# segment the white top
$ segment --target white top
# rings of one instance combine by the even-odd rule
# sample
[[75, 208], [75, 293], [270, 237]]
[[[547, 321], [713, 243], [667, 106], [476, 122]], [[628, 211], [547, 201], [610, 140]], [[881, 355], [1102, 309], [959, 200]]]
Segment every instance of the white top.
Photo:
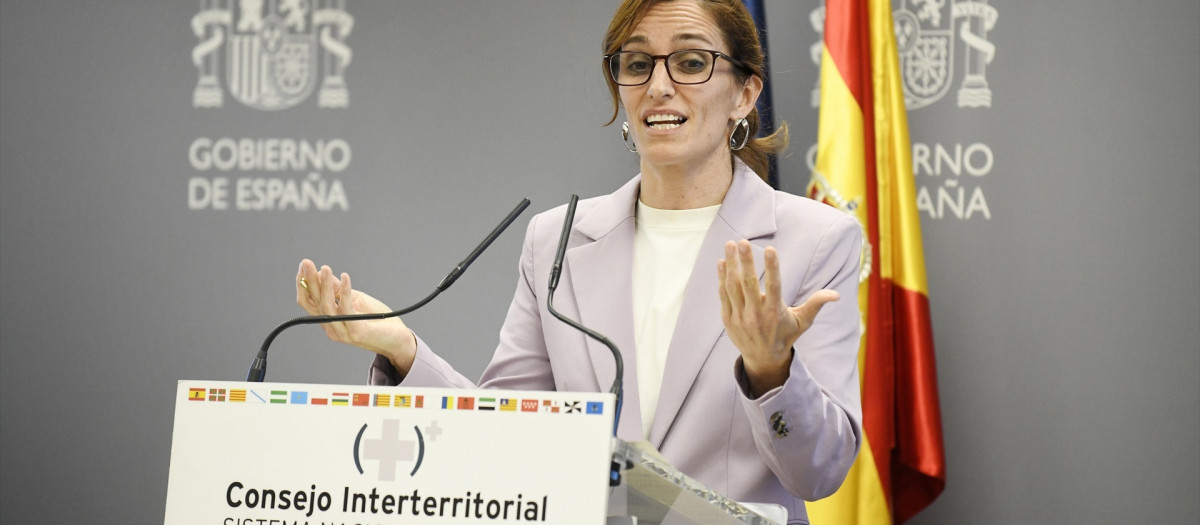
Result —
[[719, 211], [720, 205], [684, 210], [662, 210], [646, 206], [639, 200], [637, 204], [636, 228], [633, 258], [633, 297], [634, 333], [637, 352], [637, 374], [639, 398], [644, 437], [648, 440], [658, 401], [669, 347], [681, 308], [685, 289], [707, 231]]

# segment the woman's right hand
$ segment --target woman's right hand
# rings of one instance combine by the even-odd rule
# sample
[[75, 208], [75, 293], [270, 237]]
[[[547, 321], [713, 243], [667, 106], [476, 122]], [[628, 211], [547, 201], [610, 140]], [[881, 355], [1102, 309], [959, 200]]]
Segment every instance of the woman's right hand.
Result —
[[[353, 289], [349, 275], [343, 272], [339, 278], [335, 277], [330, 266], [322, 266], [319, 271], [314, 262], [305, 258], [300, 264], [296, 280], [297, 302], [309, 315], [346, 315], [384, 313], [392, 311], [387, 305], [367, 294]], [[380, 320], [325, 323], [321, 325], [331, 340], [356, 346], [386, 357], [401, 375], [406, 375], [415, 359], [417, 347], [415, 336], [411, 331], [398, 317]]]

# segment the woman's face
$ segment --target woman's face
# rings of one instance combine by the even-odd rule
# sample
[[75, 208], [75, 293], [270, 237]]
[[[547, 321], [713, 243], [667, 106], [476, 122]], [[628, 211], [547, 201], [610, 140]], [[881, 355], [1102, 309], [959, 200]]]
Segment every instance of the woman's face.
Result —
[[[675, 84], [668, 75], [666, 61], [657, 59], [648, 83], [638, 86], [623, 86], [618, 90], [642, 161], [657, 166], [698, 166], [708, 162], [724, 160], [728, 164], [729, 152], [728, 141], [733, 122], [749, 114], [761, 88], [761, 80], [753, 76], [743, 84], [736, 75], [736, 66], [724, 59], [716, 59], [716, 68], [711, 78], [703, 84], [683, 85]], [[654, 55], [666, 55], [681, 49], [704, 49], [730, 53], [720, 30], [706, 10], [693, 0], [679, 0], [657, 4], [649, 10], [622, 47], [622, 51], [638, 51]]]

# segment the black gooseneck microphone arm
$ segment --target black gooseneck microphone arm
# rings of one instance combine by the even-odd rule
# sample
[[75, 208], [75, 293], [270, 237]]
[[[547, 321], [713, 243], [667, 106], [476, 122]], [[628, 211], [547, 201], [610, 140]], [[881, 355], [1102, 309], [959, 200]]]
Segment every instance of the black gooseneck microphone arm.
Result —
[[276, 337], [284, 330], [296, 325], [385, 319], [407, 314], [425, 305], [456, 281], [467, 268], [530, 204], [529, 199], [523, 199], [484, 240], [438, 284], [432, 293], [411, 306], [391, 312], [372, 314], [307, 316], [292, 319], [281, 324], [270, 333], [263, 343], [247, 374], [246, 382], [262, 382], [265, 377], [268, 349]]
[[617, 347], [606, 337], [559, 313], [553, 306], [553, 299], [559, 280], [566, 248], [578, 200], [578, 195], [572, 195], [565, 217], [555, 259], [551, 269], [548, 287], [547, 302], [547, 307], [550, 313], [558, 319], [608, 347], [614, 358], [616, 369], [616, 374], [610, 392], [615, 395], [616, 401], [613, 431], [613, 436], [616, 437], [623, 401], [623, 359]]

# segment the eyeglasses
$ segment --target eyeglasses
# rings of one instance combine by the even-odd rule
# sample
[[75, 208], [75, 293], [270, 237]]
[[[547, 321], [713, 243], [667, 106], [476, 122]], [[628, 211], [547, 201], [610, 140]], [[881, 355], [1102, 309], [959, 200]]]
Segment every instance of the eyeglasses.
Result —
[[659, 59], [664, 60], [669, 78], [675, 83], [685, 85], [701, 84], [708, 81], [714, 72], [717, 58], [723, 58], [744, 71], [750, 71], [747, 67], [736, 59], [719, 51], [696, 49], [677, 50], [667, 55], [652, 55], [644, 52], [622, 51], [602, 56], [612, 79], [619, 86], [638, 86], [648, 82]]

